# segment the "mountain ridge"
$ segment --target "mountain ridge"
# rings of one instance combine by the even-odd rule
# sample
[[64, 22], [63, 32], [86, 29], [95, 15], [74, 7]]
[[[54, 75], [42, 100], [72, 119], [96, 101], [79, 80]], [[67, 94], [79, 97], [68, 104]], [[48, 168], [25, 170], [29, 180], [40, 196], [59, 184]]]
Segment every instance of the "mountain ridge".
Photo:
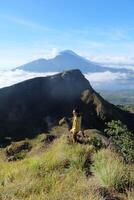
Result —
[[77, 106], [83, 114], [83, 127], [88, 128], [96, 128], [100, 130], [104, 129], [106, 121], [115, 120], [120, 120], [126, 124], [129, 128], [133, 128], [134, 120], [134, 116], [126, 112], [121, 110], [115, 106], [109, 103], [100, 96], [92, 87], [89, 82], [79, 70], [72, 70], [50, 76], [44, 77], [39, 77], [28, 80], [22, 82], [6, 88], [0, 89], [0, 138], [9, 137], [19, 139], [17, 138], [33, 137], [37, 134], [49, 129], [51, 127], [56, 125], [62, 117], [72, 117], [72, 110]]

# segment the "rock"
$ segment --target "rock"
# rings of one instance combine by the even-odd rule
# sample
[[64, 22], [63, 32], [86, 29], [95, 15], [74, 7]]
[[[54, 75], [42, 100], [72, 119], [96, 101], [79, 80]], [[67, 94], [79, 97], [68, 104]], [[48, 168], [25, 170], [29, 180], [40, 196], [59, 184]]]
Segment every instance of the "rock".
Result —
[[5, 152], [6, 154], [6, 158], [7, 156], [8, 161], [14, 161], [18, 159], [23, 159], [21, 158], [25, 157], [26, 154], [29, 150], [30, 152], [31, 146], [29, 143], [30, 142], [25, 141], [21, 141], [19, 142], [14, 142], [6, 148]]
[[55, 135], [49, 134], [45, 134], [44, 137], [45, 138], [41, 141], [44, 142], [46, 144], [50, 144], [52, 142], [56, 139], [57, 139], [57, 136]]
[[62, 126], [63, 126], [63, 125], [67, 127], [69, 131], [72, 127], [72, 117], [71, 119], [64, 117], [59, 121], [59, 125]]

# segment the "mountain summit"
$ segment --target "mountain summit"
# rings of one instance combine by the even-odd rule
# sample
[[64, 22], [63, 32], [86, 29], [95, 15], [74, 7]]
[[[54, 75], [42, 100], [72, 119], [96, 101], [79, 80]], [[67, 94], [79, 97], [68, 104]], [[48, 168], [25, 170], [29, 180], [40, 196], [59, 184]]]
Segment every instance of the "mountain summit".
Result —
[[118, 72], [125, 72], [129, 70], [123, 69], [117, 69], [106, 67], [104, 67], [94, 62], [92, 62], [85, 58], [76, 54], [76, 53], [70, 50], [64, 50], [66, 51], [61, 51], [56, 57], [49, 59], [39, 59], [23, 65], [19, 67], [15, 68], [18, 69], [31, 72], [62, 72], [63, 70], [67, 70], [76, 69], [76, 68], [80, 70], [84, 73], [93, 72], [102, 72], [107, 71]]
[[66, 117], [72, 117], [72, 110], [76, 107], [78, 107], [83, 116], [83, 126], [86, 128], [96, 128], [102, 130], [106, 121], [113, 119], [117, 120], [118, 119], [122, 121], [126, 124], [131, 128], [134, 124], [134, 117], [128, 113], [121, 110], [120, 109], [104, 100], [97, 92], [95, 92], [88, 81], [80, 71], [81, 70], [71, 70], [51, 76], [45, 77], [40, 77], [28, 80], [14, 85], [6, 88], [0, 89], [0, 138], [9, 137], [18, 139], [19, 138], [32, 137], [57, 124], [61, 118]]

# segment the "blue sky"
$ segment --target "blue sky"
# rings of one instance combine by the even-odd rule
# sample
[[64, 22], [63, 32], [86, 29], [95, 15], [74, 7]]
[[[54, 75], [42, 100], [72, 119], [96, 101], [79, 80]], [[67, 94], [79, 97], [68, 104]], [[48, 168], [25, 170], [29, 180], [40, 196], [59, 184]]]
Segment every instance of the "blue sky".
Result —
[[6, 0], [0, 2], [0, 68], [11, 68], [41, 57], [46, 57], [48, 58], [55, 55], [58, 51], [66, 49], [71, 49], [84, 56], [98, 62], [110, 62], [134, 63], [134, 58], [133, 54], [134, 50], [134, 0], [58, 0]]

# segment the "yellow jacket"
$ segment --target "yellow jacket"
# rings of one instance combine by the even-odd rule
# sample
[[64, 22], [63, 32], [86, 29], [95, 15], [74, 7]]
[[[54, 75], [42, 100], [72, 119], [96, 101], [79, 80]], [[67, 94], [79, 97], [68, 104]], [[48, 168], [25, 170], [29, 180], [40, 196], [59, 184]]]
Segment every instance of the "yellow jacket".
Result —
[[76, 133], [80, 131], [81, 131], [81, 116], [77, 117], [76, 115], [74, 118], [73, 116], [73, 122], [71, 132]]

